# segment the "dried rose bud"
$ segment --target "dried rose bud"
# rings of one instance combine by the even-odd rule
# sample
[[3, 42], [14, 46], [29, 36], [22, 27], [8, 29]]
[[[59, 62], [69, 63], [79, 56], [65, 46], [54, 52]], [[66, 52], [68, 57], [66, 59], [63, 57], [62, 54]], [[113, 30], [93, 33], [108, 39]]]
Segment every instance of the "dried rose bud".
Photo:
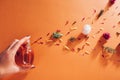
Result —
[[61, 30], [57, 29], [59, 30], [56, 30], [57, 33], [61, 32]]
[[103, 36], [107, 41], [110, 37], [110, 33], [103, 33]]
[[109, 0], [110, 5], [111, 4], [114, 4], [116, 0]]

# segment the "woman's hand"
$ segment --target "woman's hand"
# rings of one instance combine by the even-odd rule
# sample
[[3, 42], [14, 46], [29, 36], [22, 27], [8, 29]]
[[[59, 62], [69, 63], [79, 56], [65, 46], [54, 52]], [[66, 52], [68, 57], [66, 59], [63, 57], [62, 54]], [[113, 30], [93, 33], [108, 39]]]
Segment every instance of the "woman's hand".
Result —
[[19, 72], [31, 69], [32, 68], [34, 68], [34, 65], [32, 65], [27, 68], [22, 68], [22, 69], [16, 64], [15, 60], [15, 56], [17, 51], [21, 45], [30, 39], [30, 36], [27, 36], [25, 37], [20, 40], [16, 39], [6, 50], [1, 53], [0, 54], [0, 76], [1, 76], [5, 75]]

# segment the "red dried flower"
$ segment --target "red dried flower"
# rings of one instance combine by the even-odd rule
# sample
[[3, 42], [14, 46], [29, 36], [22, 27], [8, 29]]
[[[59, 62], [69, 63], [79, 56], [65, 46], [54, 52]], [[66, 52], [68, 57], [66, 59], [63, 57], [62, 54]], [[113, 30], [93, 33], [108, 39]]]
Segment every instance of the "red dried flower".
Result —
[[111, 4], [114, 4], [116, 0], [109, 0], [110, 5]]
[[103, 36], [107, 41], [110, 37], [110, 33], [104, 33]]
[[59, 30], [56, 30], [57, 33], [61, 32], [61, 30], [57, 29]]

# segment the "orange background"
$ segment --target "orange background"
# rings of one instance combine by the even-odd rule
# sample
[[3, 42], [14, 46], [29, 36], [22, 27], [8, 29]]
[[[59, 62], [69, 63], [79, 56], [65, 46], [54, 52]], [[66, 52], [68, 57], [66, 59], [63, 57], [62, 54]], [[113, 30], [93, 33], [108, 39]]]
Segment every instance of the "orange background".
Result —
[[[118, 5], [120, 4], [120, 0], [117, 0], [115, 4], [111, 7], [109, 11], [104, 14], [98, 21], [94, 22], [94, 24], [91, 24], [92, 20], [95, 16], [94, 14], [93, 16], [93, 9], [96, 9], [97, 13], [106, 6], [107, 2], [107, 0], [0, 0], [0, 51], [2, 52], [13, 40], [17, 38], [19, 39], [27, 35], [31, 35], [31, 40], [32, 42], [41, 36], [44, 38], [41, 41], [45, 42], [48, 38], [46, 35], [49, 31], [51, 33], [59, 29], [60, 29], [63, 34], [64, 34], [69, 31], [70, 26], [71, 27], [78, 27], [78, 29], [67, 36], [62, 36], [63, 42], [59, 45], [61, 46], [55, 46], [54, 43], [51, 47], [46, 44], [42, 45], [38, 45], [36, 44], [32, 46], [34, 50], [35, 55], [35, 59], [34, 63], [37, 67], [34, 69], [30, 70], [28, 74], [23, 74], [14, 76], [10, 78], [5, 78], [5, 80], [120, 80], [120, 71], [119, 63], [114, 64], [112, 61], [106, 62], [108, 63], [103, 65], [104, 61], [100, 59], [100, 54], [99, 54], [93, 58], [92, 56], [91, 58], [92, 53], [92, 49], [95, 47], [97, 51], [96, 50], [96, 54], [100, 52], [97, 46], [95, 46], [96, 44], [103, 32], [109, 32], [111, 33], [111, 37], [105, 45], [114, 48], [118, 45], [120, 38], [115, 35], [116, 31], [120, 31], [120, 27], [116, 24], [120, 19], [117, 15], [120, 8]], [[66, 44], [68, 38], [72, 36], [76, 36], [80, 34], [83, 26], [83, 25], [87, 23], [92, 25], [92, 31], [88, 40], [89, 41], [91, 45], [90, 46], [86, 46], [84, 50], [83, 50], [78, 53], [63, 50], [63, 45]], [[93, 38], [91, 36], [97, 32], [101, 27], [105, 29], [104, 30], [98, 34], [94, 35], [97, 37]], [[82, 56], [81, 54], [83, 54], [86, 50], [91, 52], [90, 55], [86, 55]], [[83, 42], [79, 43], [76, 47], [80, 47], [84, 44], [84, 40]], [[103, 18], [106, 18], [105, 23], [106, 24], [101, 24], [99, 23], [103, 22]], [[86, 17], [85, 21], [81, 22], [82, 17]], [[77, 23], [73, 26], [70, 25], [75, 21], [77, 21]], [[65, 26], [65, 21], [69, 21], [69, 24]], [[113, 25], [117, 26], [113, 29]], [[117, 10], [115, 8], [118, 6]]]

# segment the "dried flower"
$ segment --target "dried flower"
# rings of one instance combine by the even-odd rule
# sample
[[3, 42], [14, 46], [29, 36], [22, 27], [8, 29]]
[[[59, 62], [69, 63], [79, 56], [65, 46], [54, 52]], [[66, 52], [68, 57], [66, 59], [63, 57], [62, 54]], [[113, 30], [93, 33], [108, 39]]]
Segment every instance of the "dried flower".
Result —
[[114, 4], [116, 0], [109, 0], [110, 5], [111, 4]]
[[61, 37], [64, 35], [58, 32], [54, 32], [52, 35], [52, 38], [57, 39], [61, 38]]
[[61, 30], [57, 29], [59, 30], [56, 30], [57, 33], [61, 32]]
[[110, 33], [104, 33], [103, 36], [107, 41], [110, 37]]

